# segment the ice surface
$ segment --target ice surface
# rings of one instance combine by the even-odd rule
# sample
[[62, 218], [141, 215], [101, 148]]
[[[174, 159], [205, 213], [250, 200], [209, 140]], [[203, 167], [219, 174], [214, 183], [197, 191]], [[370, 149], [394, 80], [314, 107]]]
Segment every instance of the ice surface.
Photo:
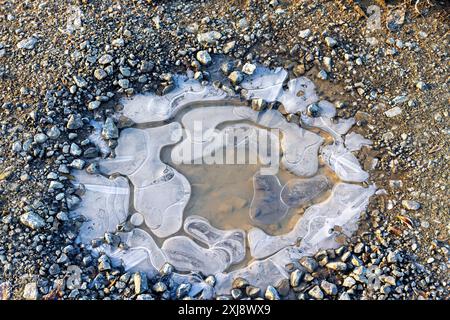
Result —
[[350, 151], [356, 151], [360, 150], [363, 146], [371, 145], [372, 143], [370, 140], [366, 139], [361, 135], [357, 133], [351, 132], [345, 136], [345, 144], [346, 148]]
[[[331, 187], [331, 181], [324, 175], [316, 175], [319, 167], [319, 150], [324, 140], [319, 134], [309, 131], [308, 127], [318, 128], [330, 134], [335, 142], [320, 149], [320, 156], [342, 181], [361, 183], [367, 180], [368, 176], [352, 153], [371, 142], [358, 134], [348, 132], [354, 124], [355, 119], [336, 119], [336, 109], [332, 103], [318, 98], [314, 84], [305, 77], [287, 80], [288, 73], [280, 68], [272, 71], [265, 68], [257, 68], [253, 75], [245, 77], [241, 85], [248, 99], [261, 98], [270, 102], [281, 102], [288, 113], [299, 113], [305, 128], [290, 122], [277, 110], [273, 109], [258, 112], [247, 107], [226, 106], [223, 101], [230, 96], [212, 86], [203, 86], [198, 82], [183, 76], [174, 76], [174, 88], [166, 95], [139, 95], [123, 100], [124, 108], [120, 114], [139, 124], [148, 123], [152, 127], [143, 129], [131, 128], [122, 130], [113, 158], [99, 160], [100, 172], [112, 178], [76, 171], [74, 183], [83, 200], [76, 211], [87, 218], [81, 229], [79, 240], [87, 244], [94, 238], [102, 237], [105, 232], [115, 232], [118, 226], [129, 219], [128, 226], [136, 228], [129, 232], [119, 232], [123, 246], [115, 247], [104, 245], [97, 249], [108, 254], [114, 264], [123, 264], [128, 272], [142, 271], [153, 277], [166, 261], [182, 272], [195, 270], [204, 274], [215, 274], [217, 281], [216, 290], [218, 294], [228, 294], [234, 277], [242, 276], [252, 284], [263, 288], [289, 276], [284, 265], [295, 262], [306, 254], [312, 254], [321, 248], [334, 248], [337, 244], [335, 237], [340, 232], [351, 234], [356, 228], [359, 215], [366, 208], [369, 198], [375, 191], [375, 186], [364, 187], [356, 184], [336, 183], [326, 200], [308, 207], [293, 229], [285, 234], [273, 236], [254, 226], [247, 234], [241, 229], [221, 230], [216, 228], [205, 218], [198, 216], [183, 217], [183, 212], [190, 198], [191, 188], [187, 179], [179, 172], [162, 161], [159, 154], [164, 146], [173, 145], [172, 160], [177, 165], [176, 158], [196, 164], [203, 159], [229, 159], [220, 151], [244, 146], [248, 153], [248, 163], [254, 163], [257, 159], [264, 165], [278, 165], [279, 159], [285, 168], [301, 178], [289, 181], [282, 187], [276, 174], [264, 174], [262, 170], [254, 176], [254, 197], [250, 206], [250, 215], [255, 224], [274, 224], [285, 217], [289, 207], [296, 208], [318, 198]], [[186, 282], [193, 284], [188, 295], [211, 299], [215, 290], [194, 273], [186, 274], [174, 273], [170, 276], [171, 288]], [[89, 138], [106, 156], [110, 151], [107, 143], [101, 136], [101, 125], [93, 122], [94, 132]], [[242, 262], [246, 254], [246, 241], [254, 259], [250, 264], [228, 273], [223, 273], [232, 265]], [[134, 213], [128, 218], [130, 182], [134, 188], [133, 197]], [[193, 107], [181, 117], [180, 123], [172, 121], [176, 113], [187, 106]], [[267, 147], [259, 140], [267, 131], [272, 146]], [[309, 113], [307, 107], [317, 103], [318, 115]], [[152, 236], [166, 239], [160, 249]], [[215, 106], [200, 106], [203, 101], [216, 101]], [[153, 235], [140, 228], [144, 222]], [[184, 224], [184, 234], [178, 233]], [[237, 153], [238, 164], [242, 160]], [[170, 124], [161, 124], [172, 119]], [[273, 156], [276, 152], [276, 164]]]
[[83, 200], [75, 211], [85, 217], [87, 220], [81, 227], [79, 235], [80, 242], [87, 243], [96, 238], [103, 237], [105, 232], [112, 232], [116, 231], [117, 226], [125, 221], [128, 215], [128, 209], [130, 193], [128, 181], [123, 177], [119, 177], [111, 179], [106, 178], [100, 175], [90, 175], [83, 171], [75, 171], [73, 174], [75, 178], [72, 184], [84, 191]]
[[309, 117], [305, 115], [302, 115], [301, 118], [304, 123], [309, 126], [318, 128], [323, 130], [331, 135], [335, 141], [342, 141], [342, 135], [346, 134], [351, 128], [355, 122], [354, 118], [343, 119], [341, 118], [334, 120], [328, 117], [322, 116], [314, 118], [315, 117]]
[[338, 175], [338, 177], [344, 181], [353, 182], [361, 182], [365, 181], [369, 178], [369, 174], [362, 169], [359, 163], [357, 158], [341, 143], [335, 142], [334, 144], [328, 145], [323, 147], [321, 151], [321, 155], [326, 164]]
[[288, 82], [288, 89], [282, 93], [278, 99], [278, 101], [282, 103], [285, 109], [289, 113], [295, 113], [302, 112], [306, 110], [307, 106], [318, 101], [318, 97], [316, 93], [315, 86], [312, 81], [305, 77], [301, 77], [293, 79]]
[[191, 190], [190, 185], [186, 178], [177, 171], [161, 161], [160, 154], [162, 147], [172, 144], [179, 140], [182, 134], [180, 124], [176, 122], [164, 126], [146, 129], [125, 129], [121, 133], [116, 150], [116, 157], [112, 159], [106, 159], [99, 162], [100, 171], [106, 174], [119, 173], [128, 176], [134, 186], [134, 208], [143, 215], [147, 226], [159, 237], [166, 237], [176, 232], [181, 228], [183, 211], [190, 197]]
[[284, 235], [276, 236], [267, 235], [265, 232], [258, 228], [251, 229], [248, 234], [248, 239], [251, 255], [255, 258], [260, 259], [271, 255], [286, 247], [296, 245], [301, 239], [301, 248], [305, 251], [313, 251], [323, 246], [332, 244], [334, 234], [331, 230], [336, 226], [340, 226], [345, 230], [351, 230], [356, 224], [360, 213], [366, 209], [370, 197], [375, 191], [375, 186], [371, 186], [367, 188], [358, 185], [342, 183], [338, 183], [333, 188], [331, 197], [325, 201], [312, 206], [307, 209], [292, 231]]
[[169, 263], [171, 263], [178, 271], [199, 271], [206, 275], [214, 274], [225, 270], [231, 265], [231, 258], [227, 250], [220, 248], [205, 248], [198, 245], [191, 239], [185, 236], [175, 236], [168, 239], [163, 243], [162, 248], [163, 251], [167, 257]]
[[126, 249], [106, 247], [108, 255], [111, 257], [113, 263], [117, 264], [120, 260], [125, 267], [126, 271], [145, 271], [149, 276], [153, 276], [164, 264], [167, 260], [162, 250], [158, 246], [150, 235], [145, 231], [141, 229], [134, 229], [130, 232], [124, 233], [119, 233], [122, 243], [126, 245]]
[[258, 173], [253, 176], [254, 195], [250, 207], [250, 215], [251, 219], [260, 224], [272, 224], [281, 220], [287, 214], [288, 208], [281, 200], [280, 195], [282, 187], [277, 176], [273, 175], [262, 175]]
[[211, 226], [208, 220], [202, 217], [193, 215], [195, 216], [190, 216], [185, 219], [184, 230], [195, 239], [207, 245], [211, 248], [218, 248], [225, 249], [231, 257], [231, 265], [240, 262], [244, 259], [246, 246], [245, 241], [245, 231], [237, 229], [224, 231]]
[[283, 89], [283, 83], [287, 76], [287, 71], [281, 68], [278, 68], [273, 71], [265, 68], [257, 68], [251, 77], [247, 77], [241, 84], [242, 88], [248, 91], [246, 98], [251, 99], [256, 98], [260, 98], [266, 101], [271, 102], [275, 102], [280, 95]]
[[330, 184], [326, 176], [321, 175], [308, 179], [293, 179], [287, 182], [283, 187], [281, 191], [281, 199], [287, 206], [292, 207], [298, 207], [316, 198], [329, 188]]
[[144, 95], [137, 95], [129, 99], [123, 100], [124, 109], [122, 114], [137, 123], [142, 123], [162, 121], [167, 120], [173, 117], [175, 113], [192, 102], [212, 100], [221, 100], [227, 96], [224, 92], [211, 86], [202, 86], [199, 82], [183, 76], [174, 76], [174, 89], [165, 95], [159, 96], [154, 94]]

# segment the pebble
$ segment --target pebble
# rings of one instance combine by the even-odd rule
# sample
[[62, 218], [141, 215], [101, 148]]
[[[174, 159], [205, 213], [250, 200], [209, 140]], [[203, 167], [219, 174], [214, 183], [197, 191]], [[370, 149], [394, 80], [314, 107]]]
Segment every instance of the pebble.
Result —
[[207, 51], [203, 50], [202, 51], [198, 51], [196, 55], [197, 60], [203, 65], [207, 66], [211, 64], [212, 60], [211, 57]]
[[317, 300], [322, 300], [324, 297], [324, 295], [322, 291], [318, 285], [317, 285], [308, 291], [308, 294], [312, 297]]
[[215, 44], [222, 36], [220, 32], [214, 31], [208, 31], [210, 32], [201, 33], [197, 35], [197, 39], [200, 44], [204, 45], [208, 45]]
[[298, 287], [303, 279], [304, 276], [304, 272], [302, 270], [296, 269], [290, 275], [290, 285], [293, 287]]
[[299, 261], [300, 265], [302, 266], [310, 273], [314, 272], [317, 269], [318, 265], [316, 261], [313, 258], [309, 257], [302, 257]]
[[102, 104], [101, 103], [100, 101], [91, 101], [90, 103], [89, 101], [88, 108], [90, 110], [94, 110], [98, 108], [100, 108], [98, 107]]
[[326, 37], [325, 40], [326, 45], [331, 48], [333, 48], [337, 45], [337, 41], [334, 38], [330, 37]]
[[396, 106], [384, 112], [384, 113], [388, 118], [392, 118], [396, 116], [401, 114], [402, 113], [402, 109], [400, 107]]
[[135, 289], [135, 294], [138, 295], [147, 291], [148, 289], [148, 285], [147, 276], [145, 273], [141, 272], [135, 272], [133, 276], [134, 287]]
[[37, 214], [33, 212], [29, 212], [22, 214], [20, 217], [20, 222], [25, 225], [31, 228], [32, 229], [40, 229], [44, 227], [45, 225], [45, 221]]
[[106, 55], [102, 55], [98, 60], [98, 63], [104, 65], [109, 64], [113, 59], [114, 58], [110, 55], [108, 54], [104, 54]]
[[74, 81], [77, 86], [77, 87], [82, 88], [86, 88], [88, 84], [88, 83], [83, 77], [79, 76], [74, 76], [73, 79]]
[[94, 73], [94, 77], [98, 80], [102, 80], [106, 78], [108, 74], [107, 73], [104, 69], [95, 69]]
[[320, 286], [327, 295], [331, 295], [333, 296], [337, 294], [338, 290], [336, 285], [325, 280], [322, 280], [320, 284]]
[[30, 50], [34, 49], [35, 46], [38, 41], [39, 40], [34, 37], [29, 37], [31, 38], [24, 39], [18, 42], [17, 44], [17, 48], [22, 49]]
[[326, 80], [328, 79], [328, 75], [326, 71], [322, 69], [322, 70], [319, 71], [317, 75], [317, 78], [322, 80]]
[[269, 285], [266, 290], [265, 293], [265, 298], [269, 300], [280, 300], [280, 297], [277, 291], [274, 287]]
[[237, 71], [232, 71], [228, 77], [230, 79], [231, 83], [235, 85], [240, 84], [243, 80], [243, 76], [241, 72]]
[[415, 211], [419, 210], [421, 208], [421, 204], [419, 202], [411, 200], [402, 200], [402, 205], [405, 209]]
[[325, 265], [329, 269], [340, 271], [344, 271], [348, 268], [347, 267], [346, 263], [342, 262], [331, 262]]
[[309, 37], [312, 33], [310, 29], [303, 29], [305, 30], [301, 30], [299, 33], [299, 36], [303, 39], [305, 39]]
[[23, 295], [22, 295], [25, 300], [36, 300], [39, 298], [39, 294], [38, 287], [36, 282], [32, 282], [27, 284], [26, 283], [24, 290]]
[[115, 139], [119, 137], [119, 132], [117, 127], [114, 122], [114, 120], [110, 117], [108, 118], [107, 118], [104, 124], [102, 131], [102, 135], [106, 140]]
[[34, 141], [37, 143], [42, 144], [46, 142], [48, 138], [44, 133], [39, 133], [34, 136]]
[[250, 63], [246, 63], [242, 68], [242, 72], [248, 75], [252, 75], [256, 69], [256, 65]]
[[356, 284], [356, 280], [352, 277], [349, 276], [344, 279], [343, 284], [344, 287], [348, 287], [348, 288], [352, 287]]

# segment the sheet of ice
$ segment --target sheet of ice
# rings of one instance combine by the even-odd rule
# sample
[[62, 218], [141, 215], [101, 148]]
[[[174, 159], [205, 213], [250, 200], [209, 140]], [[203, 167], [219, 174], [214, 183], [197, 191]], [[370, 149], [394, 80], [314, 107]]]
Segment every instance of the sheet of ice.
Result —
[[81, 188], [84, 192], [81, 203], [75, 211], [83, 216], [87, 219], [80, 228], [79, 236], [80, 242], [87, 243], [96, 238], [103, 237], [105, 232], [115, 232], [118, 225], [124, 222], [128, 215], [128, 209], [130, 193], [129, 186], [127, 179], [123, 177], [118, 177], [109, 179], [97, 174], [93, 175], [88, 174], [84, 171], [78, 170], [72, 173], [75, 178], [73, 182], [75, 187]]
[[272, 70], [265, 68], [257, 68], [253, 75], [249, 77], [244, 78], [244, 80], [241, 84], [241, 87], [249, 92], [246, 97], [248, 99], [260, 98], [265, 100], [269, 102], [273, 102], [277, 100], [283, 90], [283, 84], [287, 76], [287, 71], [281, 68], [279, 68]]
[[229, 254], [231, 258], [231, 265], [240, 262], [245, 258], [246, 248], [245, 240], [246, 236], [244, 231], [239, 229], [226, 230], [226, 231], [218, 229], [212, 226], [211, 225], [208, 220], [200, 216], [194, 216], [190, 216], [185, 219], [184, 228], [185, 232], [197, 240], [207, 245], [211, 248], [220, 248], [226, 250]]
[[344, 119], [340, 118], [334, 121], [332, 118], [324, 116], [316, 117], [310, 117], [304, 114], [302, 114], [301, 118], [303, 123], [311, 127], [319, 128], [332, 135], [335, 141], [342, 141], [342, 135], [346, 134], [351, 128], [355, 122], [354, 118], [350, 118]]
[[301, 240], [301, 247], [304, 251], [313, 248], [319, 248], [332, 239], [335, 234], [331, 231], [335, 226], [339, 226], [346, 230], [350, 230], [355, 226], [360, 213], [365, 210], [370, 197], [375, 191], [375, 186], [371, 186], [367, 188], [358, 185], [342, 183], [338, 183], [333, 188], [331, 197], [325, 201], [307, 208], [303, 216], [298, 222], [292, 231], [284, 235], [276, 236], [267, 235], [265, 232], [258, 228], [252, 228], [248, 234], [248, 240], [251, 254], [254, 258], [261, 259], [269, 256], [288, 246], [293, 246]]
[[163, 181], [135, 189], [134, 200], [134, 206], [137, 211], [143, 214], [146, 224], [157, 237], [164, 238], [175, 233], [180, 229], [182, 225], [183, 211], [189, 200], [191, 192], [190, 184], [186, 178], [177, 171], [169, 167], [168, 170], [173, 171], [172, 177], [167, 181]]
[[283, 203], [280, 198], [281, 188], [282, 188], [278, 178], [276, 175], [261, 175], [260, 173], [256, 173], [253, 178], [254, 195], [250, 207], [250, 216], [253, 221], [262, 224], [272, 224], [277, 222], [284, 218], [288, 210], [288, 206]]
[[121, 133], [116, 150], [116, 157], [112, 159], [106, 159], [99, 162], [100, 171], [106, 174], [119, 173], [128, 176], [135, 188], [134, 193], [134, 208], [144, 216], [145, 222], [155, 235], [163, 238], [177, 232], [182, 226], [183, 211], [190, 197], [191, 191], [190, 185], [186, 178], [177, 171], [161, 161], [160, 154], [162, 147], [173, 144], [182, 137], [181, 126], [177, 121], [164, 126], [145, 129], [125, 129]]
[[282, 279], [288, 278], [289, 276], [288, 272], [283, 267], [269, 259], [259, 261], [255, 261], [243, 268], [227, 273], [219, 273], [215, 275], [217, 282], [215, 288], [217, 294], [229, 294], [232, 287], [233, 279], [240, 277], [244, 278], [252, 285], [262, 288], [262, 292], [264, 292], [266, 287], [270, 284], [271, 285], [277, 284]]
[[338, 176], [341, 180], [351, 182], [364, 182], [369, 178], [369, 174], [362, 169], [357, 159], [353, 153], [348, 150], [343, 144], [344, 143], [336, 142], [334, 144], [326, 145], [321, 150], [321, 156], [325, 162]]
[[351, 132], [345, 136], [345, 144], [346, 148], [350, 151], [358, 151], [364, 146], [372, 145], [372, 143], [370, 140], [366, 139], [360, 134], [352, 132]]
[[162, 249], [166, 256], [169, 263], [171, 263], [178, 271], [199, 271], [206, 275], [209, 275], [222, 272], [230, 266], [231, 262], [231, 258], [227, 250], [215, 247], [211, 248], [205, 248], [200, 246], [191, 239], [185, 236], [174, 236], [163, 242]]
[[329, 180], [324, 175], [320, 175], [309, 179], [293, 179], [288, 181], [283, 187], [281, 191], [281, 200], [289, 207], [298, 207], [318, 197], [331, 186]]
[[123, 100], [124, 108], [122, 112], [124, 116], [128, 117], [136, 123], [144, 123], [162, 121], [167, 120], [173, 117], [175, 113], [192, 102], [212, 100], [220, 100], [225, 98], [226, 94], [222, 91], [211, 86], [202, 86], [198, 81], [182, 76], [174, 76], [174, 89], [163, 96], [159, 96], [155, 94], [143, 95], [139, 95]]
[[306, 77], [301, 77], [290, 80], [287, 85], [288, 89], [281, 94], [278, 98], [278, 101], [282, 103], [285, 109], [289, 113], [294, 113], [303, 112], [306, 110], [307, 106], [318, 101], [318, 96], [317, 96], [314, 83]]
[[145, 271], [149, 276], [153, 276], [164, 264], [167, 260], [163, 252], [154, 241], [150, 234], [141, 229], [134, 229], [130, 232], [122, 233], [118, 233], [121, 239], [121, 242], [126, 245], [126, 249], [116, 248], [112, 248], [111, 246], [105, 247], [106, 252], [111, 258], [113, 263], [120, 261], [127, 271]]

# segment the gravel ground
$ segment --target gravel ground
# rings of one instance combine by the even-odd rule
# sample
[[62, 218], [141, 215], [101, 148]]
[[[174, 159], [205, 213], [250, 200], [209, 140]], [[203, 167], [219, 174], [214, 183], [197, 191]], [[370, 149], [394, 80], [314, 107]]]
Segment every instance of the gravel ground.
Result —
[[[357, 131], [373, 141], [373, 148], [362, 150], [358, 156], [380, 190], [361, 219], [360, 229], [352, 239], [342, 239], [342, 248], [320, 252], [301, 261], [302, 269], [292, 270], [290, 279], [261, 291], [242, 279], [236, 279], [233, 291], [226, 298], [307, 299], [449, 299], [449, 142], [448, 138], [449, 76], [449, 7], [446, 1], [363, 1], [227, 1], [100, 1], [32, 1], [17, 0], [0, 2], [0, 299], [164, 299], [183, 298], [186, 288], [173, 288], [166, 280], [171, 268], [166, 265], [159, 278], [151, 279], [113, 269], [106, 258], [93, 259], [86, 248], [74, 243], [81, 220], [72, 218], [68, 211], [76, 204], [75, 190], [70, 183], [70, 169], [84, 169], [85, 161], [98, 155], [98, 151], [86, 138], [91, 131], [90, 120], [104, 121], [118, 106], [118, 97], [147, 91], [168, 92], [171, 88], [171, 74], [194, 70], [198, 79], [208, 82], [208, 75], [196, 58], [198, 50], [227, 55], [236, 61], [237, 71], [246, 62], [260, 63], [269, 67], [283, 66], [294, 76], [306, 74], [317, 83], [321, 94], [339, 107], [338, 117], [356, 116]], [[109, 146], [114, 147], [117, 141], [112, 139]], [[381, 12], [378, 26], [377, 9]]]

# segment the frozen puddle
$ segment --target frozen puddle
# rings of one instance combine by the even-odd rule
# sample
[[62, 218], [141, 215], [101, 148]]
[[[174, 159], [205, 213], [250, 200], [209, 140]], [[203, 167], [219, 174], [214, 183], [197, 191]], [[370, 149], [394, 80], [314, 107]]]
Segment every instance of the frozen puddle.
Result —
[[[144, 271], [151, 277], [169, 261], [180, 273], [172, 275], [174, 283], [195, 282], [189, 294], [210, 297], [214, 292], [228, 295], [233, 277], [242, 276], [252, 284], [264, 288], [289, 276], [285, 266], [322, 248], [338, 247], [335, 237], [343, 233], [349, 235], [356, 229], [360, 213], [366, 209], [370, 197], [375, 191], [375, 185], [363, 186], [369, 175], [361, 167], [354, 153], [371, 142], [357, 133], [346, 134], [354, 124], [354, 119], [334, 119], [336, 112], [332, 103], [318, 99], [313, 82], [303, 77], [287, 81], [287, 72], [281, 69], [272, 71], [261, 68], [241, 84], [247, 98], [281, 103], [287, 112], [300, 114], [305, 127], [314, 127], [333, 139], [326, 145], [324, 137], [295, 123], [289, 123], [279, 111], [272, 109], [259, 112], [233, 102], [239, 100], [212, 86], [202, 86], [196, 81], [180, 76], [175, 77], [175, 89], [164, 96], [139, 95], [125, 101], [121, 114], [137, 124], [121, 131], [114, 157], [99, 160], [99, 174], [88, 174], [82, 171], [74, 172], [75, 182], [83, 201], [74, 211], [86, 217], [78, 239], [87, 245], [107, 232], [118, 233], [122, 245], [104, 245], [94, 250], [106, 252], [116, 264], [122, 263], [127, 271]], [[215, 275], [218, 282], [213, 290], [191, 271]], [[312, 104], [315, 113], [309, 112]]]

